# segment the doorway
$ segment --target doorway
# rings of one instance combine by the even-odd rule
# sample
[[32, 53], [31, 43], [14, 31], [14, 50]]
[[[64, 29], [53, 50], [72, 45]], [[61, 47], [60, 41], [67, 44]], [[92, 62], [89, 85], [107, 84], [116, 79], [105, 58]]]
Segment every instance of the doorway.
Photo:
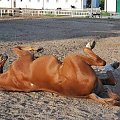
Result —
[[91, 8], [91, 0], [86, 0], [86, 8]]
[[119, 13], [120, 13], [120, 0], [116, 0], [116, 12]]

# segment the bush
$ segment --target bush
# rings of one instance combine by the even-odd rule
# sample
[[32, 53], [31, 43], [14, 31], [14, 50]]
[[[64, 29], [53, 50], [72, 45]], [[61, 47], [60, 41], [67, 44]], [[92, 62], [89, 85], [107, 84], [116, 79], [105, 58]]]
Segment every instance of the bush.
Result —
[[104, 10], [104, 0], [100, 0], [100, 5], [99, 6], [101, 10]]

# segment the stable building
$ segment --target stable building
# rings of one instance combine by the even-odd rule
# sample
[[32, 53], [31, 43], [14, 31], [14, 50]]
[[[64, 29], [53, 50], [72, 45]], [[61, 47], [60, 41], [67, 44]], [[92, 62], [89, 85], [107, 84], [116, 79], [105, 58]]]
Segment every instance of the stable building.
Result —
[[40, 9], [58, 9], [56, 8], [63, 9], [70, 9], [71, 7], [71, 6], [76, 8], [77, 9], [83, 9], [83, 0], [17, 0], [19, 1], [16, 0], [16, 7], [19, 8], [25, 8]]
[[94, 8], [98, 8], [99, 6], [99, 0], [0, 0], [0, 8], [19, 8], [34, 9], [59, 9], [57, 8], [62, 9], [70, 9], [72, 8], [79, 9], [83, 10], [85, 8], [89, 8], [93, 7]]
[[107, 12], [118, 13], [120, 13], [120, 0], [105, 0], [104, 10]]

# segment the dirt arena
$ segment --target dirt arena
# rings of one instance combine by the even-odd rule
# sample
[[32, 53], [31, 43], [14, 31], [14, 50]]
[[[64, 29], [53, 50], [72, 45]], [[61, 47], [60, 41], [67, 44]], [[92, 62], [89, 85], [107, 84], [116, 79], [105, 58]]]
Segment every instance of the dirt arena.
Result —
[[[25, 27], [26, 23], [23, 22], [23, 26], [21, 20], [16, 21], [14, 22], [18, 23], [15, 27], [13, 23], [11, 26], [11, 22], [15, 21], [0, 21], [0, 53], [6, 52], [8, 54], [9, 58], [5, 66], [4, 72], [16, 57], [12, 50], [13, 47], [19, 45], [31, 45], [34, 47], [39, 47], [37, 46], [43, 47], [43, 51], [42, 51], [35, 55], [40, 56], [46, 54], [52, 54], [58, 57], [58, 59], [62, 61], [66, 55], [73, 54], [78, 54], [82, 52], [82, 49], [88, 41], [96, 40], [96, 46], [93, 51], [108, 62], [106, 63], [110, 63], [116, 60], [120, 62], [120, 27], [117, 26], [118, 25], [120, 26], [119, 19], [118, 22], [109, 20], [100, 21], [99, 19], [94, 21], [94, 20], [89, 21], [88, 18], [85, 23], [85, 21], [77, 19], [77, 21], [83, 21], [81, 22], [77, 22], [72, 19], [68, 21], [74, 22], [71, 26], [65, 19], [64, 22], [60, 19], [62, 22], [56, 24], [56, 31], [52, 21], [49, 25], [49, 22], [42, 27], [41, 24], [38, 28], [38, 23], [40, 22], [37, 18], [37, 23], [31, 24], [35, 28], [27, 31], [30, 27], [30, 22], [27, 28]], [[120, 107], [111, 106], [107, 105], [103, 105], [99, 104], [92, 100], [83, 99], [77, 98], [72, 98], [60, 96], [56, 94], [45, 92], [32, 92], [28, 93], [18, 92], [6, 92], [0, 91], [0, 120], [120, 120]], [[120, 68], [119, 68], [113, 72], [117, 80], [117, 85], [110, 88], [117, 92], [120, 96]], [[98, 72], [104, 69], [101, 67], [94, 67], [98, 74], [101, 74]], [[35, 33], [35, 31], [40, 29], [39, 27], [44, 28], [44, 29]], [[81, 26], [81, 32], [79, 32], [81, 23], [87, 27]], [[51, 25], [51, 29], [45, 34], [46, 29], [49, 29]], [[91, 21], [94, 27], [90, 29]], [[38, 33], [42, 34], [41, 38]], [[61, 29], [57, 27], [61, 25]], [[26, 30], [24, 35], [23, 32], [24, 30]], [[6, 24], [9, 26], [7, 29]], [[64, 26], [66, 22], [67, 26]], [[98, 27], [96, 23], [99, 23]], [[76, 27], [73, 27], [75, 23]], [[88, 26], [88, 32], [86, 30]], [[51, 31], [53, 33], [48, 33]], [[21, 37], [17, 37], [17, 35], [20, 36]], [[56, 38], [58, 34], [58, 39]], [[24, 26], [24, 29], [21, 27]], [[9, 28], [9, 27], [13, 27], [14, 28]], [[59, 25], [63, 22], [63, 24]], [[45, 28], [45, 26], [49, 28]], [[58, 33], [55, 35], [53, 34]], [[28, 36], [25, 35], [28, 34]], [[95, 26], [94, 24], [95, 21]], [[101, 29], [100, 27], [101, 24]], [[80, 34], [82, 35], [77, 35]], [[53, 40], [52, 38], [53, 35]]]

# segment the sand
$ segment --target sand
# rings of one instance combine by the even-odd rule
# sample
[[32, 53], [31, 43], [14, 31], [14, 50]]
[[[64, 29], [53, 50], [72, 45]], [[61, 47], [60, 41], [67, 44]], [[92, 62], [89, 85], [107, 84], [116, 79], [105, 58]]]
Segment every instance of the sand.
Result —
[[[1, 91], [0, 94], [0, 120], [120, 120], [120, 107], [100, 104], [92, 100], [76, 98], [65, 97], [57, 95], [57, 94], [45, 92], [32, 92], [28, 93], [18, 92], [5, 92]], [[66, 55], [73, 54], [78, 54], [82, 52], [82, 49], [88, 41], [90, 41], [95, 40], [97, 44], [95, 48], [94, 47], [94, 52], [107, 61], [107, 63], [110, 63], [116, 60], [120, 62], [120, 37], [112, 37], [96, 39], [97, 38], [91, 38], [87, 37], [89, 38], [78, 38], [62, 40], [46, 41], [33, 41], [29, 42], [25, 41], [1, 42], [0, 43], [0, 52], [6, 52], [9, 56], [9, 58], [5, 66], [4, 72], [6, 70], [13, 60], [16, 59], [16, 55], [12, 52], [12, 48], [15, 46], [20, 45], [31, 45], [34, 47], [39, 47], [37, 46], [43, 47], [43, 51], [38, 53], [36, 56], [40, 56], [46, 54], [52, 54], [58, 57], [58, 59], [62, 61]], [[116, 91], [120, 91], [120, 80], [119, 82], [120, 76], [120, 68], [119, 68], [113, 72], [116, 78], [118, 83], [115, 87], [111, 88]], [[102, 67], [94, 67], [95, 70], [99, 69], [102, 70]]]

